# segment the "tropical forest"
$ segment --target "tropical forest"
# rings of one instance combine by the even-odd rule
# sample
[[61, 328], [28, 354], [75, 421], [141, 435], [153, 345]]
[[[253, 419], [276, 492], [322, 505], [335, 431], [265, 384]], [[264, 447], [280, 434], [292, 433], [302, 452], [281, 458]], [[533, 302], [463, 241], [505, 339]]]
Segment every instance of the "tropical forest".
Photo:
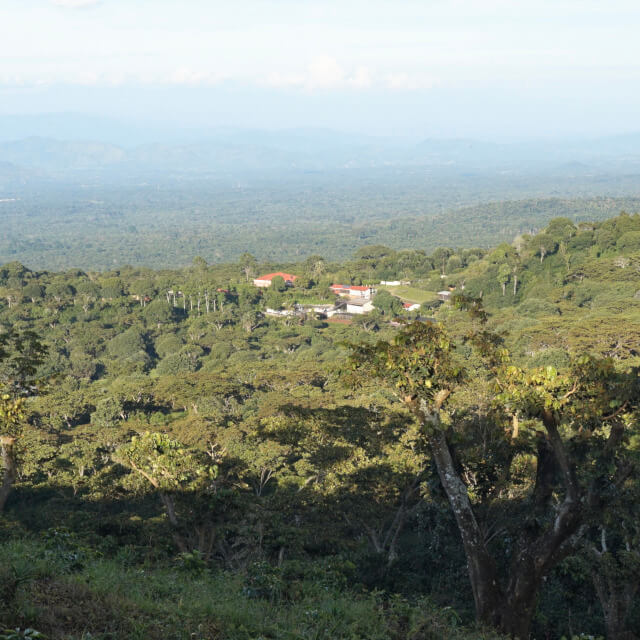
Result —
[[[267, 256], [239, 240], [233, 258], [197, 256], [185, 264], [178, 251], [144, 264], [108, 264], [101, 258], [81, 269], [64, 264], [64, 244], [47, 245], [52, 265], [38, 264], [39, 244], [18, 246], [33, 259], [0, 265], [0, 638], [94, 639], [365, 640], [634, 639], [640, 628], [640, 214], [613, 212], [594, 199], [590, 210], [554, 218], [559, 203], [544, 205], [534, 227], [513, 223], [500, 234], [477, 233], [478, 242], [419, 238], [402, 250], [358, 238], [355, 248], [312, 252], [309, 234], [303, 255]], [[496, 212], [475, 210], [478, 231]]]

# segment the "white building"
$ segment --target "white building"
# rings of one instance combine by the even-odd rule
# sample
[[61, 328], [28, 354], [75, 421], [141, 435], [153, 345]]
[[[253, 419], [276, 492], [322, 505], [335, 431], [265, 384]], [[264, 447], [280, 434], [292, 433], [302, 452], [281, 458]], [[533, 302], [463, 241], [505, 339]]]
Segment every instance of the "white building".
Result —
[[346, 308], [346, 312], [352, 314], [365, 314], [371, 312], [374, 308], [373, 303], [369, 300], [362, 299], [358, 300], [347, 300]]
[[333, 292], [340, 296], [353, 298], [370, 299], [377, 291], [370, 286], [334, 284], [329, 287]]

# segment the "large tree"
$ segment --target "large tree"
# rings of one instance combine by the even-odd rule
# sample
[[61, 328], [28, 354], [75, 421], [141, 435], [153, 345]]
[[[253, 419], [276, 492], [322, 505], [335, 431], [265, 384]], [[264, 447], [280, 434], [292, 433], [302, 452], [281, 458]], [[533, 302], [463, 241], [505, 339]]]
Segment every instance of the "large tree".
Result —
[[[546, 575], [569, 554], [574, 553], [587, 526], [601, 518], [632, 471], [623, 446], [630, 430], [637, 428], [638, 371], [618, 372], [611, 361], [584, 356], [574, 359], [571, 369], [561, 374], [551, 367], [529, 371], [512, 366], [499, 338], [487, 328], [487, 316], [477, 300], [463, 300], [474, 319], [462, 338], [451, 334], [442, 324], [414, 322], [389, 341], [354, 346], [351, 362], [355, 370], [385, 382], [416, 418], [462, 537], [478, 620], [520, 639], [527, 638], [539, 590]], [[478, 387], [487, 390], [490, 401], [482, 408], [478, 393], [469, 391]]]
[[[636, 640], [637, 636], [630, 630], [629, 615], [632, 610], [634, 599], [640, 588], [640, 480], [636, 476], [625, 485], [615, 506], [597, 526], [592, 528], [584, 542], [584, 558], [604, 615], [607, 640]], [[637, 459], [640, 454], [636, 445], [631, 453]]]
[[145, 433], [135, 437], [127, 444], [120, 447], [114, 457], [116, 461], [132, 470], [135, 474], [149, 483], [159, 496], [172, 529], [173, 538], [181, 552], [199, 551], [207, 560], [212, 554], [216, 541], [216, 528], [211, 521], [209, 510], [213, 498], [217, 492], [216, 482], [220, 452], [214, 447], [207, 453], [186, 448], [180, 443], [161, 433]]
[[0, 514], [3, 510], [18, 475], [17, 451], [21, 429], [25, 416], [25, 398], [32, 395], [37, 391], [36, 376], [37, 367], [42, 363], [46, 349], [33, 332], [8, 330], [0, 333], [0, 461], [2, 472], [0, 483]]

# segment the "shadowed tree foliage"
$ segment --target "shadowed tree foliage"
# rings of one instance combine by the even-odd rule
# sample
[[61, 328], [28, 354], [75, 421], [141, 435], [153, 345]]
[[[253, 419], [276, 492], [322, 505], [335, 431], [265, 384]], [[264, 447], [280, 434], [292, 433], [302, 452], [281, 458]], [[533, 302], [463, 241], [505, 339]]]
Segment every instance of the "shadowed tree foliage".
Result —
[[115, 452], [114, 459], [133, 470], [135, 474], [147, 481], [158, 494], [172, 529], [175, 543], [182, 552], [200, 551], [207, 558], [212, 552], [215, 541], [215, 529], [207, 526], [208, 514], [202, 511], [202, 504], [193, 515], [193, 506], [188, 504], [188, 498], [205, 499], [217, 492], [216, 480], [218, 473], [218, 452], [214, 450], [208, 455], [201, 451], [186, 448], [179, 442], [170, 438], [164, 434], [147, 432], [139, 436], [134, 436], [128, 444], [122, 446]]
[[[610, 360], [584, 356], [574, 359], [567, 373], [561, 374], [551, 367], [529, 371], [512, 366], [498, 336], [487, 328], [488, 317], [477, 299], [458, 298], [472, 317], [471, 328], [462, 336], [454, 336], [441, 324], [415, 322], [390, 340], [354, 346], [350, 361], [354, 371], [382, 380], [413, 413], [431, 453], [460, 532], [465, 551], [478, 619], [521, 639], [527, 638], [539, 588], [545, 576], [568, 555], [574, 553], [586, 526], [603, 517], [634, 467], [625, 452], [625, 443], [634, 429], [639, 395], [638, 370], [617, 371]], [[491, 408], [483, 413], [477, 404], [460, 402], [472, 380], [481, 380], [491, 391]], [[491, 436], [480, 458], [472, 427], [480, 419]], [[491, 502], [506, 515], [499, 534], [486, 522]], [[529, 467], [526, 493], [516, 487], [516, 466]]]
[[36, 375], [37, 368], [43, 361], [47, 350], [36, 334], [30, 331], [19, 331], [10, 330], [0, 333], [0, 458], [2, 465], [2, 482], [0, 486], [0, 514], [3, 510], [18, 475], [17, 449], [22, 428], [26, 416], [25, 399], [38, 391]]

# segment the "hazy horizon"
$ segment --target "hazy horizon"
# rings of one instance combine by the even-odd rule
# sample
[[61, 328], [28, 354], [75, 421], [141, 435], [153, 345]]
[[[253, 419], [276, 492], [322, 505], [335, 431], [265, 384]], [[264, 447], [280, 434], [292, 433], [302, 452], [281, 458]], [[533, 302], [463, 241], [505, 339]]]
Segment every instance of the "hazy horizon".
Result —
[[323, 141], [328, 145], [339, 136], [345, 136], [345, 141], [358, 141], [364, 144], [378, 143], [391, 146], [410, 146], [430, 141], [439, 142], [471, 142], [504, 146], [557, 144], [564, 142], [582, 142], [620, 139], [640, 136], [640, 125], [634, 129], [613, 129], [609, 132], [565, 132], [543, 135], [524, 132], [520, 135], [511, 136], [482, 134], [448, 135], [443, 131], [434, 134], [396, 135], [389, 133], [301, 123], [285, 125], [267, 124], [261, 126], [225, 125], [218, 123], [205, 123], [158, 121], [132, 117], [117, 117], [84, 112], [60, 111], [36, 113], [12, 113], [0, 114], [0, 142], [6, 143], [34, 138], [42, 138], [65, 142], [96, 142], [125, 147], [133, 147], [148, 144], [166, 144], [173, 145], [211, 142], [225, 137], [244, 136], [249, 140], [251, 134], [270, 136], [273, 141], [284, 140], [288, 136], [320, 136], [327, 134], [334, 137]]
[[519, 3], [496, 0], [480, 3], [441, 0], [392, 3], [387, 0], [301, 3], [290, 0], [243, 0], [233, 4], [195, 0], [186, 4], [170, 0], [4, 0], [0, 12], [3, 36], [0, 40], [0, 116], [74, 113], [83, 118], [107, 118], [169, 131], [204, 131], [221, 128], [273, 130], [317, 128], [405, 140], [467, 138], [495, 141], [604, 136], [638, 131], [637, 113], [640, 109], [640, 41], [635, 37], [640, 20], [640, 6], [631, 2], [524, 1]]

